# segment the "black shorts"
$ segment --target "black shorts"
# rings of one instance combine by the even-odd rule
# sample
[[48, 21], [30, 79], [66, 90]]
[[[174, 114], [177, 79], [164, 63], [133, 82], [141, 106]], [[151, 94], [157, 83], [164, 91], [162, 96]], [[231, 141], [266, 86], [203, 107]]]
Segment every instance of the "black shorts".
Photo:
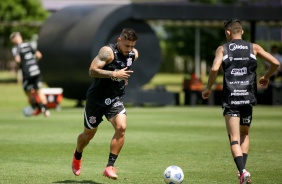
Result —
[[222, 108], [224, 117], [226, 115], [228, 115], [234, 117], [240, 117], [240, 125], [243, 125], [250, 126], [252, 121], [252, 115], [253, 109], [252, 105], [244, 105], [246, 106], [229, 107], [224, 107]]
[[113, 117], [118, 114], [125, 114], [126, 116], [126, 110], [121, 99], [118, 100], [107, 106], [103, 106], [93, 103], [89, 103], [88, 99], [86, 102], [86, 105], [84, 113], [84, 126], [89, 129], [93, 129], [97, 127], [103, 121], [102, 117], [105, 115], [106, 118], [109, 119]]
[[36, 77], [28, 78], [24, 78], [23, 81], [23, 87], [24, 91], [29, 91], [33, 89], [38, 89], [42, 87], [42, 85], [41, 76], [34, 76]]

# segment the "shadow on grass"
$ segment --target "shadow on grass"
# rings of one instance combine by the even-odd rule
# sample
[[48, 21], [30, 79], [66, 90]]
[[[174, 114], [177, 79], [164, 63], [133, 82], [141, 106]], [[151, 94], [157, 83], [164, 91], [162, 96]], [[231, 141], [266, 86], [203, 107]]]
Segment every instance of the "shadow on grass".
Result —
[[94, 182], [96, 181], [86, 180], [79, 181], [73, 180], [66, 180], [62, 181], [56, 181], [51, 183], [63, 183], [61, 184], [71, 183], [86, 184], [101, 184], [103, 183]]

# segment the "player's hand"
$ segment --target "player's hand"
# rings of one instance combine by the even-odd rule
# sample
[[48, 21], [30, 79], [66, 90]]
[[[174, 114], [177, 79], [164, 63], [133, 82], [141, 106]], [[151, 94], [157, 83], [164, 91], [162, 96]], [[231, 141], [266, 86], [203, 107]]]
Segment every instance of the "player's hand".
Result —
[[211, 90], [207, 89], [206, 88], [203, 92], [202, 90], [202, 98], [205, 99], [209, 98], [210, 94], [211, 94]]
[[268, 86], [269, 82], [269, 78], [265, 78], [263, 75], [259, 80], [259, 85], [260, 83], [261, 87], [266, 88]]
[[127, 70], [127, 67], [124, 68], [114, 72], [114, 77], [115, 77], [122, 80], [128, 80], [128, 79], [133, 72], [132, 70]]

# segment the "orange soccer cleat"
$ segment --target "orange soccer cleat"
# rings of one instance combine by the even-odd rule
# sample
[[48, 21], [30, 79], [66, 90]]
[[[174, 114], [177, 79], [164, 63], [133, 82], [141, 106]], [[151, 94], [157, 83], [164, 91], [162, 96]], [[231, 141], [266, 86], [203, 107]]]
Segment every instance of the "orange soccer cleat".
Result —
[[82, 159], [78, 160], [74, 157], [76, 156], [73, 156], [72, 166], [72, 170], [74, 174], [74, 175], [79, 176], [80, 175], [81, 169]]
[[117, 169], [112, 166], [107, 166], [109, 167], [106, 167], [103, 173], [103, 176], [110, 178], [115, 180], [116, 179], [118, 178], [117, 173], [116, 175]]
[[252, 182], [250, 178], [250, 176], [251, 176], [249, 172], [246, 171], [244, 172], [240, 175], [240, 184], [251, 184]]

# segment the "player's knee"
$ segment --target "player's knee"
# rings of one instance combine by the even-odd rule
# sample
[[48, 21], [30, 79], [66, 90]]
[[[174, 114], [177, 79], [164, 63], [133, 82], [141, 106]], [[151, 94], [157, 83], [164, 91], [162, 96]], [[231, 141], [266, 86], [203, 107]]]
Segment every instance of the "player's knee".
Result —
[[124, 133], [126, 130], [126, 125], [124, 124], [125, 125], [120, 125], [116, 127], [116, 130], [122, 133]]
[[123, 135], [125, 134], [126, 128], [126, 123], [121, 123], [123, 124], [118, 124], [115, 128], [116, 133]]

